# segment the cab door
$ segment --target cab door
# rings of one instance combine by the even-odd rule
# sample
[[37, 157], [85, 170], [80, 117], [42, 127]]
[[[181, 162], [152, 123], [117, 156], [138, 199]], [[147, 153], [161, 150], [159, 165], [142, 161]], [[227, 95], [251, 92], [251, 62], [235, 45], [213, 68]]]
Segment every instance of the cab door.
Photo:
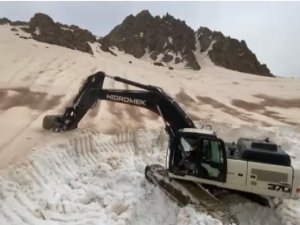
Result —
[[216, 138], [203, 138], [200, 143], [201, 146], [198, 149], [197, 156], [197, 160], [198, 176], [202, 178], [219, 181], [222, 182], [226, 182], [227, 166], [227, 160], [225, 150], [225, 146], [224, 142], [220, 139]]

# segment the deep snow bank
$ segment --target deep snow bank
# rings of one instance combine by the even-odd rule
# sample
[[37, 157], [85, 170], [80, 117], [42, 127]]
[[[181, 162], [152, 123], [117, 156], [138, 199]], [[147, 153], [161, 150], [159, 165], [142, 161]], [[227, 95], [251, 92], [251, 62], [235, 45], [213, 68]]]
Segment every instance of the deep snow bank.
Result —
[[147, 183], [144, 177], [144, 167], [147, 162], [157, 162], [164, 163], [164, 155], [158, 147], [153, 134], [158, 135], [157, 131], [153, 132], [149, 131], [141, 133], [131, 132], [122, 134], [113, 138], [104, 135], [94, 136], [88, 134], [80, 135], [60, 144], [49, 145], [36, 150], [36, 154], [32, 155], [28, 161], [9, 169], [1, 179], [0, 190], [0, 224], [86, 224], [147, 224], [151, 225], [162, 224], [221, 224], [218, 221], [204, 214], [198, 214], [192, 207], [180, 208], [171, 201], [157, 188]]
[[[82, 132], [69, 139], [54, 144], [41, 147], [25, 162], [7, 169], [0, 178], [0, 224], [116, 224], [120, 225], [125, 224], [220, 224], [220, 222], [204, 214], [197, 212], [191, 207], [180, 208], [166, 197], [159, 189], [147, 183], [144, 177], [144, 166], [148, 163], [156, 163], [165, 164], [166, 140], [164, 133], [159, 130], [151, 130], [145, 131], [141, 130], [137, 132], [125, 132], [116, 136], [96, 135]], [[300, 201], [285, 200], [274, 208], [264, 208], [235, 195], [224, 196], [224, 200], [242, 224], [299, 224]], [[212, 124], [220, 136], [228, 140], [241, 136], [258, 137], [266, 136], [276, 140], [293, 155], [295, 162], [299, 164], [300, 153], [296, 150], [300, 145], [299, 134], [292, 129], [286, 127], [263, 130], [248, 126], [234, 128], [225, 124]]]

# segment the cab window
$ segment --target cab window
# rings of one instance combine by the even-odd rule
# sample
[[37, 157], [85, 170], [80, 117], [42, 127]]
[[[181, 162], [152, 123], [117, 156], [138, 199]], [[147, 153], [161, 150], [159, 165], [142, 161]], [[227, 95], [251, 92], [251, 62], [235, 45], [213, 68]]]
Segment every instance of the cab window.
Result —
[[211, 140], [203, 140], [202, 150], [202, 160], [205, 161], [209, 161], [215, 163], [223, 163], [223, 157], [222, 146], [220, 142], [219, 141]]
[[221, 175], [222, 169], [224, 166], [224, 158], [222, 148], [222, 144], [219, 140], [215, 140], [205, 139], [202, 142], [202, 149], [201, 160], [200, 164], [202, 170], [205, 170], [205, 173], [208, 179], [209, 178], [216, 179]]

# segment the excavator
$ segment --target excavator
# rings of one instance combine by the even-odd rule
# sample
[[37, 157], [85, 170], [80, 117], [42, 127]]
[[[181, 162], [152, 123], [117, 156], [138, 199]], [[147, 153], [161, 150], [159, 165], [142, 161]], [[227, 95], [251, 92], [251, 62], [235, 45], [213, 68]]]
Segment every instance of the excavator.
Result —
[[[145, 108], [159, 115], [164, 122], [166, 132], [169, 137], [166, 167], [157, 164], [145, 166], [145, 176], [148, 181], [156, 185], [172, 199], [182, 206], [190, 203], [203, 206], [211, 214], [217, 213], [221, 219], [226, 217], [226, 207], [218, 201], [218, 193], [222, 190], [228, 190], [232, 192], [239, 193], [263, 205], [268, 205], [268, 197], [274, 197], [292, 199], [300, 199], [300, 170], [293, 168], [291, 164], [291, 157], [279, 146], [268, 139], [239, 138], [236, 143], [228, 143], [219, 138], [212, 129], [197, 128], [193, 122], [175, 100], [165, 92], [162, 88], [150, 85], [146, 85], [116, 76], [110, 76], [101, 71], [89, 76], [74, 99], [72, 105], [66, 109], [63, 115], [46, 115], [43, 120], [43, 128], [56, 132], [68, 131], [77, 128], [80, 121], [91, 107], [96, 104], [98, 100], [105, 100]], [[102, 89], [105, 77], [137, 88], [137, 90]]]

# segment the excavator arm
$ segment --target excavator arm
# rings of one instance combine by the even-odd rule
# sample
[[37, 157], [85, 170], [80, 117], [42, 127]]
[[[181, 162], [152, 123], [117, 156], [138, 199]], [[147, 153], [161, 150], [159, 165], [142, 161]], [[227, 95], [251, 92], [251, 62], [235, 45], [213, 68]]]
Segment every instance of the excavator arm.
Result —
[[[98, 72], [90, 76], [89, 76], [74, 99], [72, 106], [67, 107], [63, 115], [53, 115], [44, 117], [43, 128], [57, 132], [71, 130], [77, 128], [78, 124], [90, 108], [99, 100], [104, 100], [126, 104], [145, 108], [161, 116], [165, 123], [166, 130], [171, 137], [181, 128], [196, 128], [192, 121], [175, 101], [160, 88], [155, 86], [147, 85], [142, 84], [122, 78], [107, 75], [103, 72]], [[140, 89], [141, 90], [128, 90], [106, 89], [102, 89], [105, 78], [109, 78], [114, 80]]]

